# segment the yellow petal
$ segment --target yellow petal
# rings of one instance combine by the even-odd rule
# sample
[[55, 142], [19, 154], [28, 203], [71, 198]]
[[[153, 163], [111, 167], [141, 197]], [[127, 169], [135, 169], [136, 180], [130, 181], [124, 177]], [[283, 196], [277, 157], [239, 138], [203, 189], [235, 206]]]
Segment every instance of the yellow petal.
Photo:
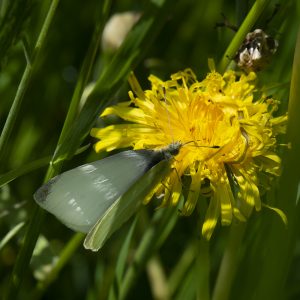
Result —
[[221, 215], [221, 219], [222, 225], [230, 225], [232, 221], [232, 203], [234, 202], [234, 198], [231, 189], [227, 175], [225, 171], [224, 166], [223, 168], [220, 182], [216, 183], [216, 188], [215, 193], [220, 195]]
[[199, 184], [201, 181], [201, 168], [199, 168], [197, 172], [193, 175], [192, 176], [192, 180], [190, 185], [187, 199], [182, 210], [182, 214], [187, 216], [191, 214], [193, 211], [196, 205], [199, 198], [200, 193], [200, 189], [201, 185]]
[[145, 120], [145, 113], [140, 108], [136, 108], [120, 106], [114, 106], [110, 107], [107, 107], [100, 116], [103, 117], [109, 115], [114, 114], [127, 121], [134, 122], [141, 124], [148, 124]]
[[288, 225], [288, 220], [284, 212], [278, 208], [273, 207], [263, 203], [263, 205], [262, 203], [263, 207], [265, 207], [277, 213], [278, 215], [286, 226]]
[[202, 227], [202, 235], [208, 240], [210, 239], [213, 232], [216, 226], [220, 212], [220, 205], [219, 194], [215, 194], [210, 200], [209, 206], [206, 213], [204, 223]]

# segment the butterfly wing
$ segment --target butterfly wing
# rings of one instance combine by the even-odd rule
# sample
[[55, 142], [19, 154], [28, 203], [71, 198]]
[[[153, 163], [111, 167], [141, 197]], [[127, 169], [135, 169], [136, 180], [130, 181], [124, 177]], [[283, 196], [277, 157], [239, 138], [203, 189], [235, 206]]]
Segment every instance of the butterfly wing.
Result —
[[85, 239], [84, 244], [85, 248], [90, 250], [97, 251], [103, 246], [105, 242], [111, 235], [114, 232], [125, 222], [131, 217], [143, 200], [150, 192], [154, 186], [158, 184], [170, 171], [170, 160], [163, 160], [156, 165], [139, 179], [139, 181], [135, 183], [118, 199], [111, 205], [99, 219], [95, 225], [88, 234]]
[[133, 185], [153, 164], [153, 151], [149, 150], [144, 150], [138, 151], [128, 150], [97, 161], [80, 166], [55, 177], [38, 189], [34, 196], [35, 201], [43, 208], [57, 217], [63, 223], [68, 227], [76, 231], [83, 232], [88, 232], [111, 205]]

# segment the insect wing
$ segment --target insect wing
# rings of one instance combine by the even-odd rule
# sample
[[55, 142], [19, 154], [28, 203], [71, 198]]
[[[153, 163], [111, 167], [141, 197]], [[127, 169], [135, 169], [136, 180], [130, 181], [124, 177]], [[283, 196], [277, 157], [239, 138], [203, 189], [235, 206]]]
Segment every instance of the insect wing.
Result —
[[159, 183], [170, 171], [170, 160], [163, 160], [156, 165], [150, 170], [121, 197], [111, 205], [88, 234], [84, 242], [85, 248], [90, 250], [97, 251], [103, 246], [105, 242], [111, 235], [114, 232], [126, 221], [131, 217], [143, 200], [149, 193], [153, 187]]
[[34, 194], [34, 198], [40, 206], [57, 217], [63, 223], [68, 227], [76, 231], [87, 232], [94, 226], [97, 221], [116, 200], [128, 190], [130, 186], [144, 174], [149, 168], [151, 161], [146, 152], [142, 152], [129, 150], [111, 156], [104, 159], [83, 165], [57, 176], [44, 185]]

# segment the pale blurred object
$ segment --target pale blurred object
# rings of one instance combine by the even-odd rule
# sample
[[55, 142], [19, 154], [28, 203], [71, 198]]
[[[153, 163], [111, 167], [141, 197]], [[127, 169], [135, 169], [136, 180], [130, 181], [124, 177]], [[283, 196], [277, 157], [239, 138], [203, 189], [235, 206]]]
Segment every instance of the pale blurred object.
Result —
[[113, 52], [119, 48], [124, 40], [128, 33], [135, 24], [139, 19], [142, 13], [136, 12], [124, 12], [122, 13], [118, 13], [113, 15], [107, 22], [103, 31], [102, 42], [102, 47], [103, 51]]

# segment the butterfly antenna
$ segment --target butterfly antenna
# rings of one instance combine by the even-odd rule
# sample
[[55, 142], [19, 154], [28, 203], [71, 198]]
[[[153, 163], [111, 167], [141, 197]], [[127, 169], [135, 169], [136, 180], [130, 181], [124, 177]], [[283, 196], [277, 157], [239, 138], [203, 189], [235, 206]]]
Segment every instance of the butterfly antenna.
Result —
[[[222, 147], [215, 145], [211, 146], [203, 145], [195, 145], [195, 147], [207, 148], [214, 149], [218, 149]], [[181, 145], [183, 146], [187, 144], [194, 143], [196, 142], [194, 141], [189, 141]]]

